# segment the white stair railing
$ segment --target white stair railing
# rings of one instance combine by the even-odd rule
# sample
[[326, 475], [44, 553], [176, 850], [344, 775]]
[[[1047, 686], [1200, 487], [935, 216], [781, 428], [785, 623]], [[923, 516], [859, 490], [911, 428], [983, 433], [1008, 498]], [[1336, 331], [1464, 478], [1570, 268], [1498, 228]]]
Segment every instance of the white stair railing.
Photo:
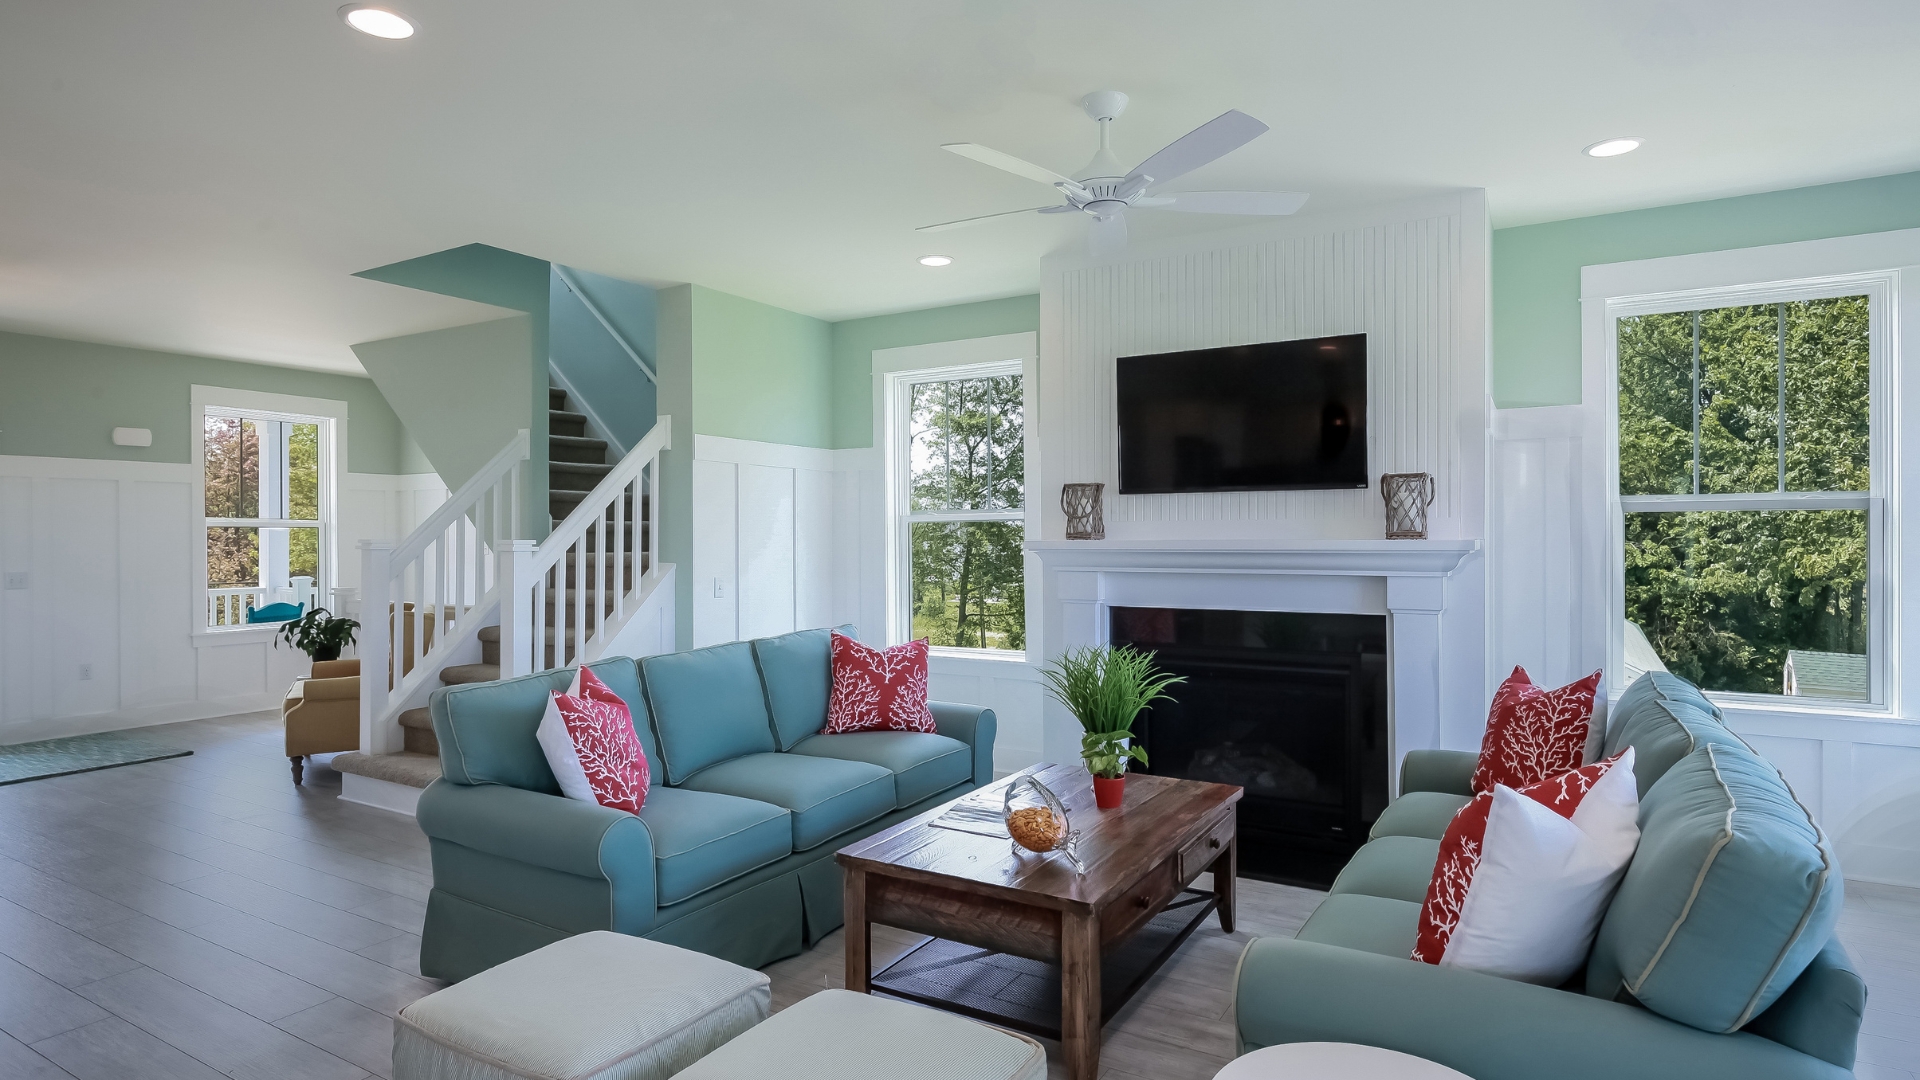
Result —
[[[358, 649], [364, 659], [361, 682], [361, 750], [375, 755], [399, 750], [398, 715], [421, 684], [437, 680], [447, 656], [462, 636], [461, 624], [475, 608], [490, 609], [497, 599], [498, 553], [509, 549], [522, 521], [523, 463], [529, 459], [529, 432], [524, 429], [406, 538], [396, 543], [362, 541], [362, 605]], [[388, 677], [380, 677], [378, 666], [385, 658]]]
[[515, 541], [499, 551], [498, 579], [506, 584], [500, 599], [500, 639], [503, 678], [595, 660], [661, 581], [664, 565], [659, 561], [660, 454], [671, 447], [669, 416], [664, 416], [543, 542]]

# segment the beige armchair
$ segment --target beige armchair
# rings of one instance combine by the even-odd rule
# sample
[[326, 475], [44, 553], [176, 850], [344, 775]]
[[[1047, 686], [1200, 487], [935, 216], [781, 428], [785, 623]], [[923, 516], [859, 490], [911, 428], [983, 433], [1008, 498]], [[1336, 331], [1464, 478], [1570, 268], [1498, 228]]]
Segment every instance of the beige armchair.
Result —
[[302, 783], [305, 755], [357, 750], [359, 743], [359, 689], [360, 660], [314, 661], [311, 676], [294, 682], [282, 704], [286, 753], [290, 760], [293, 783]]

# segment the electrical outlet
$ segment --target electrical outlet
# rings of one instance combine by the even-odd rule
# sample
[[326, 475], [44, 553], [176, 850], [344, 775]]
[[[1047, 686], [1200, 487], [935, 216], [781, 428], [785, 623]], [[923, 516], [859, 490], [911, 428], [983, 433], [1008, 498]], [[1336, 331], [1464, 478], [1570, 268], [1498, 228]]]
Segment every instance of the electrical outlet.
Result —
[[92, 674], [91, 664], [80, 664], [79, 669], [78, 676], [81, 681], [87, 681], [91, 680]]
[[725, 584], [723, 579], [716, 577], [713, 583], [713, 596], [716, 598], [724, 598], [726, 594], [725, 591]]
[[29, 588], [29, 576], [27, 572], [9, 572], [5, 574], [4, 588], [8, 590], [25, 590]]

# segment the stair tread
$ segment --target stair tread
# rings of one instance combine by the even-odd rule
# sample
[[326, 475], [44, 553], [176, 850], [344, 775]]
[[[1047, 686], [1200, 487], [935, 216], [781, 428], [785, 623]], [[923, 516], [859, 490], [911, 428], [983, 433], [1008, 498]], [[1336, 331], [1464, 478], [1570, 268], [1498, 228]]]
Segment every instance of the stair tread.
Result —
[[598, 449], [603, 451], [610, 445], [604, 440], [590, 437], [549, 434], [549, 444], [582, 449]]
[[406, 752], [378, 755], [353, 751], [335, 755], [330, 764], [337, 771], [424, 789], [442, 774], [438, 755], [415, 752]]
[[501, 677], [500, 664], [477, 664], [451, 665], [441, 671], [441, 681], [447, 685], [493, 681]]
[[553, 409], [549, 408], [550, 419], [557, 418], [569, 421], [585, 422], [587, 418], [585, 414], [562, 409]]
[[424, 707], [402, 711], [398, 718], [399, 725], [405, 728], [423, 729], [431, 732], [432, 726], [429, 709]]

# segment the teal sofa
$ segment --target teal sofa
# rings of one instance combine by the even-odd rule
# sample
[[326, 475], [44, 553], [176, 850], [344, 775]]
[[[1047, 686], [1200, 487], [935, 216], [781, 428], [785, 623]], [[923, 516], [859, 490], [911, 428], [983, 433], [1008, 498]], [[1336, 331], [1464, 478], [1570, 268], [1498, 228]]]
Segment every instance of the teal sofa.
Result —
[[1427, 1058], [1480, 1080], [1641, 1078], [1660, 1080], [1838, 1080], [1851, 1076], [1866, 990], [1834, 932], [1843, 882], [1829, 843], [1775, 769], [1723, 725], [1716, 708], [1686, 681], [1658, 672], [1631, 685], [1611, 713], [1604, 754], [1632, 745], [1641, 800], [1641, 844], [1607, 912], [1585, 970], [1558, 989], [1409, 960], [1419, 912], [1446, 825], [1468, 798], [1475, 754], [1416, 750], [1404, 762], [1400, 797], [1387, 807], [1363, 846], [1295, 937], [1256, 939], [1244, 952], [1236, 978], [1236, 1018], [1240, 1052], [1288, 1041], [1341, 1041], [1374, 1045]]
[[642, 658], [610, 657], [586, 666], [630, 705], [651, 773], [652, 787], [638, 815], [562, 797], [535, 737], [549, 692], [569, 684], [570, 669], [435, 690], [429, 705], [444, 773], [420, 797], [416, 818], [430, 841], [433, 878], [422, 937], [420, 967], [427, 977], [456, 981], [575, 933], [604, 929], [646, 937], [754, 967], [796, 954], [842, 924], [842, 881], [833, 853], [840, 847], [989, 782], [997, 720], [989, 708], [933, 702], [937, 733], [882, 732], [824, 735], [830, 679], [827, 629]]

